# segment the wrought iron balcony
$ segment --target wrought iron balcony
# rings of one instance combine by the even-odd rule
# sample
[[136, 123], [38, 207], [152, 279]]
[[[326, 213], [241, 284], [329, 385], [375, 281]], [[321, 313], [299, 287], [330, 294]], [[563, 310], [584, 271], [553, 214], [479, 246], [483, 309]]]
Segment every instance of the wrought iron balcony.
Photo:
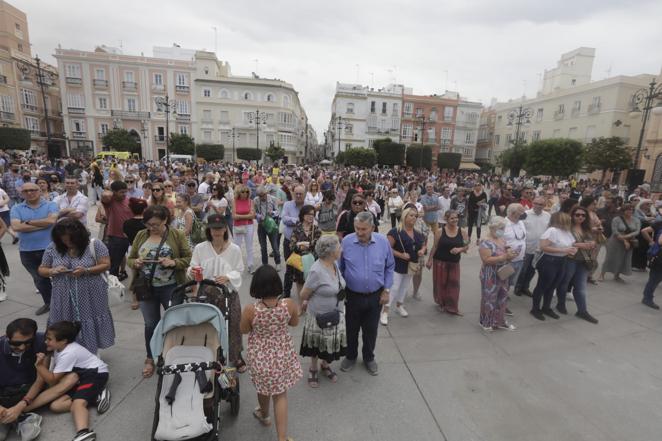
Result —
[[7, 76], [3, 75], [0, 75], [0, 84], [7, 84]]
[[10, 112], [0, 111], [0, 120], [5, 121], [14, 121], [15, 119], [15, 114], [12, 112]]
[[84, 131], [72, 131], [72, 138], [80, 139], [82, 138], [86, 138], [86, 132]]
[[146, 120], [150, 119], [150, 112], [137, 111], [121, 110], [111, 110], [111, 117], [116, 117], [125, 119], [140, 120]]
[[93, 82], [93, 86], [96, 88], [108, 88], [109, 83], [108, 80], [100, 79], [94, 79]]
[[175, 90], [176, 92], [181, 93], [189, 93], [190, 91], [190, 86], [186, 85], [176, 85]]
[[85, 110], [84, 108], [76, 107], [68, 107], [68, 110], [69, 114], [85, 114]]
[[82, 85], [82, 78], [76, 77], [67, 77], [65, 78], [66, 84], [77, 85]]
[[24, 112], [34, 113], [38, 113], [39, 109], [38, 108], [36, 105], [23, 103], [22, 102], [21, 107]]
[[600, 104], [590, 104], [588, 108], [588, 114], [596, 114], [600, 112], [601, 106]]
[[560, 120], [564, 119], [565, 115], [565, 113], [564, 111], [560, 111], [556, 110], [554, 114], [554, 120]]
[[123, 90], [136, 90], [137, 88], [137, 83], [133, 81], [124, 81], [123, 80], [122, 85]]
[[155, 135], [154, 138], [156, 143], [165, 143], [166, 141], [166, 136], [164, 135]]

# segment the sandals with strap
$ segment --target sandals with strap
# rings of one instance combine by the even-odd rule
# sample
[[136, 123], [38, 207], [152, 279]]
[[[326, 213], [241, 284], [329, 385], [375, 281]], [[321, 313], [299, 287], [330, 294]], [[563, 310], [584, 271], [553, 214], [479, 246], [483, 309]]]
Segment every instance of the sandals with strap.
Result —
[[238, 373], [245, 373], [247, 370], [247, 365], [241, 356], [241, 354], [239, 358], [235, 363], [235, 367]]
[[253, 415], [262, 425], [266, 427], [271, 425], [271, 418], [268, 416], [265, 417], [262, 412], [261, 408], [259, 406], [254, 409], [253, 414]]
[[321, 369], [324, 374], [332, 383], [336, 383], [338, 378], [336, 372], [331, 369], [330, 365], [321, 366]]
[[155, 371], [155, 368], [154, 361], [149, 358], [145, 360], [144, 367], [142, 373], [143, 378], [148, 378], [152, 377]]
[[315, 370], [309, 369], [309, 375], [307, 380], [308, 384], [311, 388], [317, 388], [319, 387], [319, 383], [318, 370]]

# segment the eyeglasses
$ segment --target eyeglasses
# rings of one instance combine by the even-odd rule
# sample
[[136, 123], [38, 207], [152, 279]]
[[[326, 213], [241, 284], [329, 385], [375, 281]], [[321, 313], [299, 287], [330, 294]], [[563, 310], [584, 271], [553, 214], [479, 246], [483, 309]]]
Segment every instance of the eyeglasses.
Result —
[[160, 192], [164, 190], [161, 188], [153, 188], [152, 191], [155, 192]]
[[219, 182], [224, 184], [225, 183], [228, 181], [224, 180], [220, 180]]
[[352, 204], [355, 205], [362, 205], [366, 202], [359, 200], [355, 200], [357, 201], [352, 201]]
[[198, 185], [194, 183], [190, 183], [186, 185], [189, 187], [195, 187]]
[[34, 339], [35, 338], [30, 338], [32, 339], [22, 340], [23, 341], [12, 340], [8, 341], [8, 344], [12, 347], [28, 346], [29, 345], [33, 343]]
[[574, 217], [580, 217], [585, 218], [586, 216], [586, 214], [582, 213], [576, 213], [575, 212]]

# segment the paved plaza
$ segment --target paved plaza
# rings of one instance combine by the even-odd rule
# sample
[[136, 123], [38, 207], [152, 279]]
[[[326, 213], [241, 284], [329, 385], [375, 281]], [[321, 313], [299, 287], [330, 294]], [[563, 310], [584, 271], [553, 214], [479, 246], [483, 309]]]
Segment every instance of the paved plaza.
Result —
[[[289, 434], [298, 441], [352, 440], [407, 441], [447, 440], [460, 441], [656, 441], [662, 436], [662, 354], [659, 344], [662, 332], [662, 314], [640, 304], [646, 274], [636, 273], [624, 284], [608, 281], [589, 288], [589, 311], [601, 321], [597, 326], [573, 317], [575, 305], [568, 303], [569, 316], [539, 322], [529, 315], [530, 298], [513, 296], [510, 305], [518, 331], [486, 334], [478, 327], [480, 288], [478, 276], [480, 261], [475, 245], [462, 260], [460, 308], [464, 317], [455, 317], [440, 313], [432, 301], [430, 272], [424, 274], [422, 302], [407, 298], [408, 318], [392, 315], [388, 328], [381, 326], [376, 352], [380, 375], [372, 378], [360, 364], [350, 373], [340, 373], [337, 385], [321, 379], [320, 389], [310, 389], [303, 378], [289, 395]], [[141, 376], [144, 352], [142, 315], [131, 310], [128, 303], [112, 309], [117, 333], [116, 345], [100, 354], [111, 368], [112, 407], [104, 416], [91, 412], [92, 425], [101, 441], [150, 440], [157, 377], [145, 380]], [[0, 328], [17, 317], [32, 317], [41, 300], [20, 262], [17, 249], [6, 236], [2, 242], [12, 270], [8, 300], [0, 304]], [[256, 405], [256, 396], [248, 374], [241, 375], [241, 411], [236, 419], [230, 415], [228, 403], [224, 403], [221, 440], [276, 441], [275, 428], [262, 428], [250, 413]], [[70, 440], [75, 431], [69, 415], [56, 416], [45, 410], [41, 440]], [[246, 273], [240, 294], [242, 303], [247, 305], [250, 275]], [[300, 341], [300, 329], [293, 329], [296, 346]], [[46, 316], [37, 318], [42, 330]]]

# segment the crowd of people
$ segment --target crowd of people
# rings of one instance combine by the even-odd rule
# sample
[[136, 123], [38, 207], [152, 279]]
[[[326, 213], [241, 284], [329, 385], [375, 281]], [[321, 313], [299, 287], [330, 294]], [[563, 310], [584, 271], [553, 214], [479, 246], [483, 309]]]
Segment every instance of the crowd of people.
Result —
[[[621, 284], [632, 271], [650, 271], [641, 303], [655, 310], [654, 291], [662, 280], [662, 200], [652, 200], [648, 185], [629, 190], [591, 180], [553, 180], [471, 173], [436, 173], [406, 169], [323, 168], [318, 166], [257, 166], [244, 163], [166, 164], [160, 161], [105, 161], [63, 160], [52, 163], [43, 157], [2, 156], [1, 160], [0, 235], [9, 234], [44, 303], [34, 314], [48, 314], [48, 329], [43, 335], [30, 317], [10, 322], [0, 344], [0, 441], [13, 426], [25, 441], [39, 436], [41, 417], [32, 411], [47, 404], [56, 412], [71, 411], [76, 427], [75, 441], [96, 439], [89, 425], [88, 406], [96, 405], [100, 413], [110, 408], [109, 369], [96, 353], [115, 344], [114, 318], [108, 302], [109, 276], [129, 285], [133, 310], [140, 310], [144, 320], [145, 359], [142, 374], [146, 379], [155, 374], [155, 364], [149, 343], [176, 287], [199, 273], [237, 293], [244, 277], [251, 277], [250, 294], [255, 301], [242, 309], [238, 295], [231, 301], [228, 362], [241, 373], [248, 371], [257, 391], [259, 405], [252, 414], [263, 426], [271, 425], [269, 403], [273, 406], [279, 441], [287, 439], [287, 391], [304, 375], [299, 356], [311, 359], [306, 375], [310, 388], [320, 388], [320, 376], [335, 384], [339, 377], [332, 363], [340, 361], [339, 369], [348, 373], [357, 363], [361, 335], [361, 359], [368, 374], [379, 375], [375, 352], [379, 326], [388, 326], [393, 312], [403, 318], [410, 316], [404, 304], [408, 291], [416, 301], [423, 297], [420, 288], [426, 269], [431, 270], [432, 298], [442, 312], [460, 316], [460, 272], [462, 256], [476, 246], [481, 262], [479, 327], [485, 332], [516, 329], [508, 304], [509, 294], [531, 297], [531, 315], [541, 321], [567, 315], [566, 299], [573, 298], [578, 318], [597, 325], [598, 320], [588, 312], [587, 285], [602, 282], [608, 272]], [[0, 301], [5, 300], [6, 259], [0, 247]], [[298, 353], [287, 328], [298, 324], [301, 316], [303, 331]], [[259, 265], [253, 252], [255, 235], [259, 244]], [[242, 333], [248, 336], [244, 359]], [[598, 262], [601, 248], [605, 248], [604, 262]], [[378, 228], [391, 223], [385, 235]]]

